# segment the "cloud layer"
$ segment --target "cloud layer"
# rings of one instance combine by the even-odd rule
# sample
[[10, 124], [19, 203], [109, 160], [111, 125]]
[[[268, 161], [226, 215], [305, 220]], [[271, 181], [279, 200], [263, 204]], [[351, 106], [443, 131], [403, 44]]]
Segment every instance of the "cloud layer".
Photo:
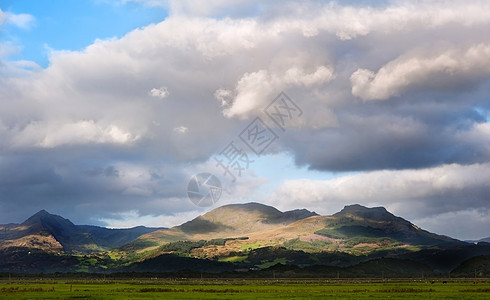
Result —
[[[212, 5], [203, 6], [194, 1], [152, 1], [130, 1], [167, 7], [171, 12], [165, 20], [133, 31], [118, 39], [98, 40], [81, 51], [52, 50], [49, 67], [42, 69], [32, 62], [1, 59], [0, 90], [2, 105], [0, 112], [0, 219], [11, 222], [43, 207], [82, 222], [93, 222], [97, 219], [110, 220], [126, 214], [146, 216], [170, 215], [195, 209], [184, 194], [188, 178], [204, 166], [255, 117], [262, 117], [274, 130], [278, 130], [262, 111], [281, 91], [285, 91], [303, 111], [302, 117], [289, 124], [285, 132], [268, 152], [290, 152], [298, 165], [325, 172], [354, 171], [360, 174], [328, 181], [289, 181], [276, 190], [274, 201], [292, 206], [310, 208], [359, 202], [386, 206], [405, 216], [418, 220], [439, 216], [441, 221], [479, 212], [478, 224], [488, 222], [487, 174], [490, 155], [489, 96], [490, 62], [490, 4], [486, 1], [388, 1], [372, 6], [362, 1], [349, 5], [320, 1], [241, 1], [232, 7], [225, 1], [213, 1]], [[31, 26], [34, 17], [0, 12], [0, 27], [5, 28], [8, 21], [20, 27]], [[236, 185], [230, 198], [242, 198], [244, 189], [262, 185], [256, 179], [244, 179]], [[1, 43], [0, 53], [14, 51], [16, 46]]]

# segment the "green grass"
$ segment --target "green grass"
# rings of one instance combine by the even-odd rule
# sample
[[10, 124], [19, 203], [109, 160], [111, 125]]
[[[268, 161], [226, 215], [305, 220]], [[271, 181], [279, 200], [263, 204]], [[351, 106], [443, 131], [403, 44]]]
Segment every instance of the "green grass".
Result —
[[117, 251], [111, 250], [109, 251], [107, 251], [107, 255], [108, 255], [110, 259], [115, 260], [119, 260], [123, 258], [125, 254], [124, 252]]
[[35, 280], [27, 280], [0, 281], [0, 299], [162, 299], [229, 299], [233, 298], [240, 299], [388, 299], [486, 299], [490, 298], [490, 280], [479, 280], [477, 285], [471, 280], [456, 280], [443, 284], [439, 278], [433, 285], [429, 280], [408, 281], [330, 280], [303, 280], [265, 279], [255, 280], [233, 279], [145, 279], [123, 280], [56, 280], [42, 279]]
[[256, 249], [261, 247], [261, 245], [258, 241], [257, 243], [251, 244], [245, 244], [241, 245], [241, 249], [244, 250], [251, 250]]
[[302, 241], [299, 239], [292, 239], [283, 243], [284, 247], [290, 250], [302, 250], [306, 252], [317, 252], [322, 251], [331, 250], [335, 248], [330, 241], [320, 241], [322, 240], [310, 242]]
[[264, 269], [268, 268], [277, 264], [281, 264], [286, 265], [288, 261], [287, 262], [286, 258], [277, 258], [273, 261], [263, 261], [263, 263], [259, 265], [257, 265], [259, 268]]
[[248, 256], [230, 256], [232, 257], [227, 257], [219, 259], [219, 261], [224, 262], [242, 262], [246, 260], [247, 260]]

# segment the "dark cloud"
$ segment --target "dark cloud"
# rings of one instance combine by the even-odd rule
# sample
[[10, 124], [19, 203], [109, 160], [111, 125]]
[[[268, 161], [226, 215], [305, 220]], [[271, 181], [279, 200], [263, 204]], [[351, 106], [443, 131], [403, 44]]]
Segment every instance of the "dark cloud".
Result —
[[[437, 100], [433, 101], [429, 100], [418, 100], [386, 104], [371, 104], [355, 105], [335, 111], [339, 125], [335, 128], [327, 128], [314, 131], [297, 133], [292, 131], [281, 140], [289, 148], [295, 151], [297, 164], [306, 165], [313, 169], [331, 171], [361, 171], [365, 170], [421, 168], [453, 163], [466, 164], [487, 162], [490, 157], [485, 132], [478, 132], [478, 125], [486, 126], [486, 120], [470, 105], [453, 104]], [[467, 138], [474, 133], [474, 138]]]

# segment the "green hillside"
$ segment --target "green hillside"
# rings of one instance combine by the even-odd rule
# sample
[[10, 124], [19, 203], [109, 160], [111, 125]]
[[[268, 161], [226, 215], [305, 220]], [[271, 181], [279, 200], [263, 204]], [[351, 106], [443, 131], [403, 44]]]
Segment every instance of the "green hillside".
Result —
[[470, 260], [478, 255], [490, 255], [490, 244], [484, 243], [471, 244], [428, 232], [380, 207], [368, 208], [358, 205], [350, 205], [332, 216], [322, 216], [304, 209], [282, 212], [272, 207], [257, 203], [248, 203], [223, 206], [178, 226], [167, 229], [154, 229], [142, 227], [127, 229], [110, 229], [93, 226], [76, 226], [68, 220], [42, 211], [20, 224], [0, 225], [0, 271], [32, 272], [174, 272], [187, 270], [212, 273], [228, 272], [231, 277], [236, 270], [255, 270], [249, 276], [271, 272], [283, 272], [283, 276], [328, 276], [341, 272], [344, 276], [359, 277], [379, 276], [402, 277], [416, 277], [422, 274], [447, 275], [451, 271], [457, 276], [466, 276], [476, 268], [486, 275], [486, 258]]
[[480, 278], [490, 278], [490, 255], [483, 255], [481, 256], [477, 256], [469, 259], [465, 261], [455, 269], [451, 272], [451, 276], [456, 277], [460, 277], [473, 278], [471, 277]]

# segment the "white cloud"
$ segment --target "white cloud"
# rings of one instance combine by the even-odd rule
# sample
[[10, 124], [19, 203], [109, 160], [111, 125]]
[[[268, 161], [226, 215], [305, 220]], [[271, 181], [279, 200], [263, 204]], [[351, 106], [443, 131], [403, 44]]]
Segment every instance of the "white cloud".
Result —
[[184, 126], [180, 126], [176, 127], [172, 130], [177, 133], [184, 134], [188, 132], [188, 128]]
[[[313, 72], [309, 73], [303, 69], [296, 67], [289, 68], [283, 73], [269, 72], [265, 70], [245, 74], [240, 78], [236, 84], [235, 91], [236, 96], [231, 105], [227, 106], [223, 111], [224, 116], [229, 118], [233, 117], [246, 118], [256, 114], [268, 104], [274, 96], [286, 88], [290, 88], [299, 86], [309, 88], [319, 85], [323, 85], [334, 79], [332, 68], [324, 66], [318, 66]], [[225, 99], [229, 99], [231, 92], [219, 89], [215, 92], [215, 96], [221, 100], [222, 105], [230, 103]]]
[[0, 9], [0, 26], [4, 23], [6, 18], [6, 14]]
[[306, 87], [310, 87], [314, 85], [319, 85], [327, 83], [333, 79], [333, 69], [323, 66], [319, 66], [315, 71], [311, 73], [307, 73], [302, 69], [296, 68], [292, 68], [287, 70], [283, 79], [287, 85], [302, 85]]
[[82, 120], [82, 121], [62, 123], [50, 123], [48, 124], [36, 122], [31, 123], [17, 133], [13, 138], [13, 146], [24, 148], [34, 147], [51, 148], [66, 145], [81, 145], [93, 143], [96, 144], [129, 144], [137, 140], [138, 136], [126, 131], [115, 125], [104, 125], [98, 124], [92, 120]]
[[418, 170], [405, 170], [393, 171], [387, 170], [367, 172], [354, 175], [349, 175], [330, 180], [314, 180], [304, 179], [287, 181], [274, 192], [273, 203], [280, 206], [295, 207], [308, 207], [320, 213], [332, 213], [337, 211], [345, 205], [358, 203], [369, 206], [384, 206], [395, 213], [410, 218], [432, 217], [436, 215], [464, 210], [485, 208], [490, 209], [486, 196], [490, 190], [490, 163], [485, 164], [463, 165], [454, 164]]
[[[33, 25], [35, 20], [33, 16], [26, 14], [14, 14], [10, 12], [5, 12], [0, 9], [0, 28], [7, 24], [11, 24], [17, 27], [24, 29], [29, 29]], [[6, 57], [10, 56], [12, 54], [20, 52], [22, 47], [11, 41], [6, 40], [2, 40], [0, 43], [0, 59]], [[10, 74], [8, 75], [19, 73], [14, 69], [16, 69], [12, 62], [4, 62], [1, 64], [5, 64], [8, 66], [2, 65], [0, 71], [0, 75], [5, 74]]]
[[0, 25], [2, 25], [2, 23], [11, 24], [20, 28], [25, 29], [29, 29], [34, 25], [35, 19], [32, 15], [28, 14], [16, 14], [9, 12], [2, 12], [2, 10], [0, 10]]
[[167, 87], [161, 87], [159, 88], [155, 88], [151, 89], [148, 93], [150, 96], [163, 99], [169, 96], [169, 92]]
[[406, 89], [412, 86], [418, 87], [435, 85], [436, 87], [450, 89], [450, 85], [453, 81], [456, 85], [460, 81], [465, 81], [472, 77], [479, 76], [486, 76], [490, 75], [490, 45], [486, 44], [480, 44], [470, 47], [464, 51], [448, 50], [433, 56], [403, 56], [385, 65], [376, 73], [366, 69], [359, 69], [353, 73], [350, 79], [352, 84], [352, 94], [366, 100], [384, 100], [398, 95]]
[[219, 102], [222, 107], [228, 107], [232, 104], [233, 100], [233, 93], [231, 90], [223, 89], [219, 89], [215, 91], [214, 95], [215, 97]]

